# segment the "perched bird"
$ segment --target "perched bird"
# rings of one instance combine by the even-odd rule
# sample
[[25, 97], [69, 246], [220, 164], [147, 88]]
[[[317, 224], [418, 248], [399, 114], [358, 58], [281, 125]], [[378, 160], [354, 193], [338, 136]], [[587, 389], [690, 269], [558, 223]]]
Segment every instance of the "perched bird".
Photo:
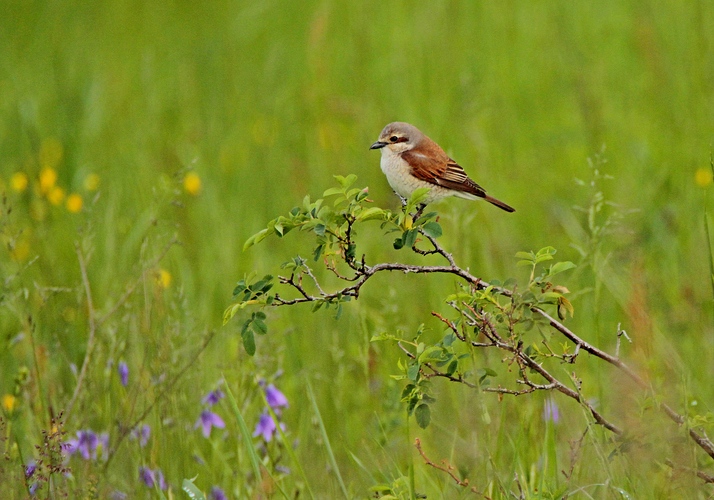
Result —
[[394, 122], [385, 126], [376, 142], [371, 145], [370, 149], [381, 149], [381, 168], [394, 191], [402, 198], [408, 198], [417, 188], [430, 187], [425, 204], [441, 200], [451, 195], [472, 200], [480, 198], [508, 212], [514, 212], [515, 209], [503, 202], [486, 194], [485, 190], [468, 177], [464, 169], [446, 154], [440, 146], [412, 125], [404, 122]]

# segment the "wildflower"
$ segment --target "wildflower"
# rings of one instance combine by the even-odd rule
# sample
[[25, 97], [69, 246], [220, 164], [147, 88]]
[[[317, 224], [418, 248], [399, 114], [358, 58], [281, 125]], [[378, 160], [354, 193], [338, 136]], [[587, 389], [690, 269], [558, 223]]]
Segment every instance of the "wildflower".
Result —
[[49, 194], [50, 192], [55, 186], [57, 179], [57, 171], [50, 167], [44, 167], [39, 174], [40, 190], [43, 194]]
[[96, 173], [91, 173], [85, 178], [83, 183], [84, 187], [87, 191], [95, 191], [99, 186], [100, 182], [100, 178]]
[[34, 460], [30, 460], [26, 466], [25, 469], [25, 477], [28, 479], [32, 477], [36, 471], [37, 467], [36, 463]]
[[224, 393], [219, 389], [210, 392], [203, 398], [202, 403], [210, 407], [216, 404], [224, 397]]
[[78, 431], [77, 436], [77, 449], [84, 459], [88, 460], [95, 451], [99, 443], [98, 437], [94, 432], [90, 431]]
[[132, 430], [130, 435], [130, 439], [138, 439], [140, 447], [144, 447], [148, 442], [151, 432], [150, 426], [147, 423], [141, 426]]
[[184, 178], [183, 183], [184, 190], [190, 195], [195, 196], [199, 194], [201, 190], [201, 180], [199, 176], [194, 172], [188, 172]]
[[48, 200], [54, 205], [57, 206], [61, 204], [65, 198], [66, 193], [64, 189], [57, 186], [52, 187], [47, 195]]
[[211, 431], [214, 426], [218, 428], [225, 428], [225, 423], [220, 416], [215, 413], [208, 410], [203, 410], [201, 414], [194, 427], [195, 428], [202, 427], [202, 433], [207, 439], [210, 435]]
[[78, 451], [85, 460], [96, 460], [98, 456], [98, 451], [102, 451], [107, 449], [109, 445], [109, 437], [108, 433], [97, 434], [90, 430], [77, 431], [77, 438], [68, 441], [62, 444], [62, 450], [68, 455], [72, 455]]
[[81, 211], [83, 204], [83, 200], [81, 196], [76, 193], [71, 193], [67, 198], [66, 203], [66, 207], [69, 212], [73, 213], [77, 213]]
[[4, 410], [8, 413], [12, 413], [17, 403], [17, 399], [14, 395], [10, 394], [4, 394], [2, 397], [2, 406]]
[[559, 410], [556, 403], [551, 399], [546, 400], [543, 412], [543, 419], [546, 421], [551, 421], [555, 423], [559, 423]]
[[701, 167], [696, 170], [695, 175], [695, 181], [698, 186], [702, 187], [706, 187], [712, 183], [712, 172], [711, 168]]
[[289, 475], [291, 472], [290, 468], [286, 466], [282, 465], [276, 465], [275, 468], [276, 471], [286, 475]]
[[29, 492], [31, 496], [34, 496], [37, 490], [41, 484], [40, 482], [36, 482], [29, 486]]
[[[277, 429], [275, 422], [267, 411], [266, 411], [261, 414], [258, 423], [253, 434], [254, 437], [261, 435], [265, 442], [270, 442]], [[285, 428], [283, 423], [279, 424], [284, 431]]]
[[10, 184], [12, 189], [17, 192], [24, 192], [27, 187], [29, 182], [28, 177], [24, 172], [17, 172], [12, 175], [10, 180]]
[[121, 383], [125, 388], [128, 384], [129, 370], [128, 366], [125, 361], [120, 361], [118, 364], [118, 371], [120, 378]]
[[156, 484], [162, 490], [166, 490], [167, 488], [164, 477], [162, 471], [158, 468], [154, 470], [150, 469], [147, 467], [141, 466], [139, 469], [139, 476], [140, 480], [144, 482], [148, 486], [146, 487], [153, 488]]
[[272, 384], [269, 384], [265, 390], [266, 396], [267, 401], [270, 407], [276, 410], [282, 407], [288, 407], [288, 401], [285, 395], [280, 391]]
[[144, 482], [148, 487], [152, 488], [155, 483], [155, 475], [153, 471], [147, 467], [141, 466], [139, 469], [139, 476], [140, 480]]
[[172, 280], [172, 276], [169, 271], [163, 269], [159, 269], [157, 277], [157, 281], [161, 287], [165, 289], [170, 286]]
[[209, 498], [212, 500], [227, 500], [227, 496], [226, 495], [221, 488], [217, 486], [213, 486], [210, 493]]

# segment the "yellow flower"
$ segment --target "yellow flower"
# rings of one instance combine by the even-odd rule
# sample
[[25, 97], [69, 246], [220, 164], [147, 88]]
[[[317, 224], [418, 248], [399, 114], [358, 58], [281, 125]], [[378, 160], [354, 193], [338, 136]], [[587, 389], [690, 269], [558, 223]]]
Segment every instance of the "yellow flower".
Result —
[[712, 182], [712, 172], [711, 168], [707, 167], [701, 167], [696, 170], [695, 175], [695, 181], [697, 185], [701, 187], [705, 187], [709, 186]]
[[57, 174], [56, 170], [50, 167], [46, 167], [41, 170], [39, 177], [40, 185], [40, 189], [43, 194], [48, 194], [55, 186], [57, 179]]
[[15, 396], [10, 394], [4, 394], [2, 397], [2, 407], [7, 413], [11, 413], [14, 409], [16, 405], [17, 401]]
[[18, 262], [22, 262], [26, 260], [30, 253], [30, 245], [28, 241], [24, 239], [15, 242], [14, 247], [10, 250], [10, 255], [12, 259]]
[[93, 173], [88, 175], [84, 180], [84, 188], [88, 191], [95, 191], [99, 186], [100, 182], [100, 178], [98, 174]]
[[17, 192], [24, 192], [28, 185], [28, 176], [23, 172], [17, 172], [12, 175], [10, 180], [10, 184], [13, 190]]
[[201, 180], [199, 176], [194, 172], [188, 172], [184, 178], [183, 182], [184, 190], [189, 194], [194, 196], [198, 195], [201, 189]]
[[172, 280], [172, 276], [169, 271], [163, 269], [159, 269], [157, 276], [157, 281], [161, 287], [165, 289], [170, 286]]
[[47, 196], [48, 200], [54, 205], [57, 206], [63, 202], [65, 198], [65, 191], [63, 188], [55, 186], [50, 191]]
[[68, 211], [72, 213], [77, 213], [81, 211], [83, 204], [83, 200], [81, 196], [76, 193], [72, 193], [67, 197], [66, 206]]
[[40, 166], [44, 168], [55, 169], [59, 164], [63, 156], [63, 147], [60, 141], [57, 138], [51, 137], [43, 140], [40, 147], [39, 156]]

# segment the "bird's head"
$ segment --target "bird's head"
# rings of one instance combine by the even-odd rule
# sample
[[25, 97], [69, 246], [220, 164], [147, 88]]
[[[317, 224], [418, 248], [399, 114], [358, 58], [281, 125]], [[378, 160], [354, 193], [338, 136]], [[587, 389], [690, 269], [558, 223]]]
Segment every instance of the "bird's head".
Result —
[[416, 127], [404, 122], [394, 122], [385, 126], [380, 135], [378, 140], [371, 145], [369, 149], [379, 149], [386, 148], [390, 151], [397, 154], [413, 149], [418, 142], [422, 139], [423, 135]]

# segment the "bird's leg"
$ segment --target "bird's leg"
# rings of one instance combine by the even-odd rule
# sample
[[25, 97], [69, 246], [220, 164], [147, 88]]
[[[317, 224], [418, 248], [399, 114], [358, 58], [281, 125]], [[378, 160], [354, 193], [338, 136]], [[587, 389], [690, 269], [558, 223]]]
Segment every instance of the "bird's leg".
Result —
[[403, 208], [404, 207], [407, 205], [407, 199], [395, 191], [393, 192], [397, 195], [401, 202]]

